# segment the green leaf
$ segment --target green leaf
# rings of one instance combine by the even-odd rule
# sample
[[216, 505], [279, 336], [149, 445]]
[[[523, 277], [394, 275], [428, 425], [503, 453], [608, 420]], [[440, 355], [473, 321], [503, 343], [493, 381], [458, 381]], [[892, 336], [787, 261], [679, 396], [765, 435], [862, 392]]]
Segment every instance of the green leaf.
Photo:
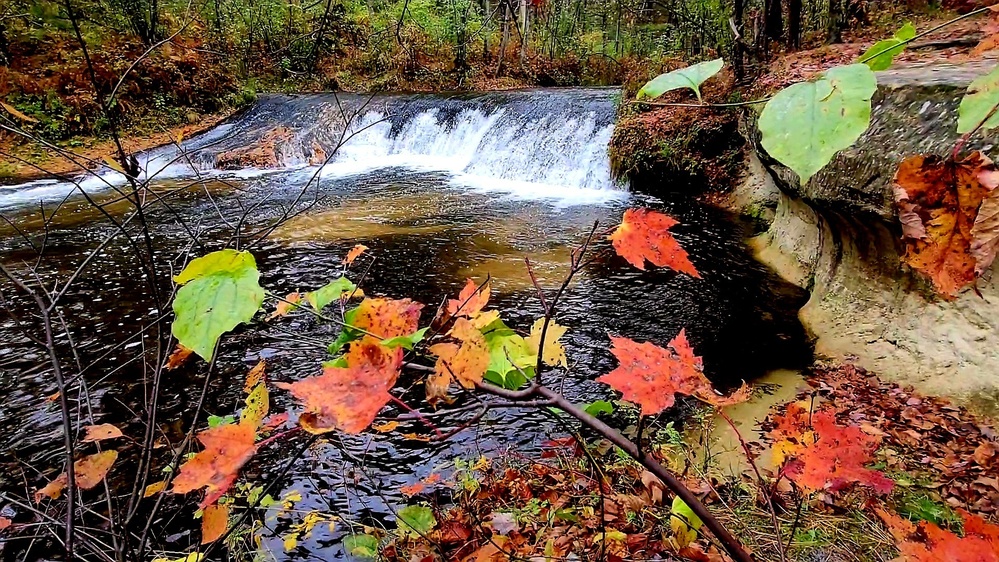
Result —
[[896, 32], [892, 38], [884, 40], [878, 42], [864, 53], [858, 60], [863, 61], [874, 71], [879, 71], [888, 69], [891, 65], [895, 56], [901, 53], [905, 47], [905, 42], [914, 38], [916, 34], [916, 29], [911, 23], [907, 23]]
[[216, 344], [221, 336], [241, 323], [249, 322], [260, 308], [264, 298], [264, 291], [259, 284], [259, 275], [252, 253], [223, 250], [193, 260], [174, 280], [183, 286], [177, 293], [173, 303], [173, 309], [176, 317], [171, 330], [180, 344], [192, 350], [207, 361], [211, 359]]
[[684, 523], [688, 525], [695, 530], [699, 530], [702, 525], [702, 521], [679, 496], [675, 496], [672, 503], [671, 510], [672, 514], [678, 515], [682, 518]]
[[408, 335], [395, 337], [382, 340], [380, 344], [391, 349], [393, 349], [401, 347], [408, 350], [412, 350], [416, 344], [423, 340], [425, 334], [430, 327], [426, 327]]
[[397, 514], [397, 522], [401, 535], [409, 534], [415, 537], [424, 536], [430, 532], [436, 525], [436, 521], [430, 508], [425, 506], [415, 505], [410, 505], [399, 510]]
[[991, 72], [974, 80], [969, 86], [966, 94], [962, 100], [958, 110], [958, 133], [962, 134], [971, 132], [984, 121], [982, 127], [983, 131], [999, 126], [999, 111], [993, 113], [993, 109], [999, 104], [999, 64]]
[[596, 416], [601, 413], [612, 414], [614, 410], [613, 404], [604, 400], [596, 400], [584, 406], [584, 411], [592, 416]]
[[339, 300], [345, 296], [354, 292], [357, 288], [355, 284], [345, 277], [339, 277], [318, 290], [306, 293], [305, 297], [310, 304], [316, 311], [320, 311], [331, 303]]
[[797, 173], [803, 184], [832, 160], [836, 153], [851, 146], [869, 127], [872, 99], [877, 87], [875, 75], [867, 65], [853, 64], [831, 68], [815, 81], [796, 83], [777, 93], [765, 106], [759, 120], [758, 126], [762, 135], [761, 144], [770, 155]]
[[361, 338], [365, 334], [361, 331], [350, 327], [353, 323], [358, 309], [354, 308], [344, 313], [344, 323], [346, 324], [342, 329], [336, 340], [327, 347], [327, 352], [332, 355], [340, 353], [344, 346], [351, 342]]
[[208, 424], [209, 428], [214, 428], [222, 425], [226, 425], [231, 424], [235, 422], [235, 418], [233, 415], [219, 416], [213, 415], [209, 415], [207, 419]]
[[491, 331], [484, 334], [485, 341], [490, 354], [490, 360], [485, 376], [487, 380], [508, 389], [517, 389], [526, 382], [525, 374], [532, 377], [536, 366], [537, 356], [523, 337], [515, 333], [504, 325], [500, 325]]
[[654, 99], [669, 91], [684, 88], [693, 89], [699, 101], [701, 97], [699, 86], [720, 71], [724, 65], [724, 60], [719, 58], [714, 60], [697, 64], [663, 74], [658, 76], [644, 85], [637, 94], [637, 99]]
[[364, 534], [362, 535], [351, 535], [344, 538], [343, 543], [344, 548], [349, 555], [359, 556], [369, 558], [377, 558], [379, 542], [377, 538], [371, 535]]
[[702, 521], [697, 517], [686, 503], [676, 495], [672, 501], [671, 511], [670, 526], [674, 533], [676, 541], [681, 548], [686, 546], [695, 540], [697, 536], [697, 531], [702, 525]]

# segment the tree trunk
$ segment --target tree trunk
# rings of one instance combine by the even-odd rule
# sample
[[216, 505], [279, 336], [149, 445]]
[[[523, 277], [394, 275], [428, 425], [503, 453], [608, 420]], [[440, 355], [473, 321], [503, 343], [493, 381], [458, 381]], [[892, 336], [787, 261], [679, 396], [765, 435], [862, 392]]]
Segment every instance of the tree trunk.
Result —
[[6, 33], [6, 28], [2, 22], [0, 22], [0, 66], [9, 66], [11, 62], [11, 55], [9, 49], [9, 44]]
[[744, 44], [743, 27], [745, 7], [745, 0], [734, 0], [733, 11], [733, 23], [735, 39], [733, 50], [734, 67], [737, 81], [741, 81], [745, 77], [744, 64]]
[[781, 0], [766, 0], [765, 6], [764, 23], [764, 34], [770, 41], [780, 41], [783, 34], [783, 22], [782, 5]]
[[510, 22], [511, 16], [510, 11], [509, 0], [502, 0], [503, 4], [502, 34], [498, 57], [496, 76], [500, 76], [502, 72], [505, 53], [509, 43], [510, 35]]
[[802, 0], [789, 0], [788, 7], [788, 28], [787, 45], [789, 49], [795, 49], [800, 48], [802, 16], [803, 5]]
[[828, 43], [842, 43], [842, 27], [843, 11], [842, 0], [830, 0], [829, 5], [828, 38]]
[[524, 67], [527, 56], [527, 52], [529, 37], [530, 25], [528, 4], [529, 6], [529, 0], [521, 0], [520, 11], [520, 15], [522, 24], [521, 37], [520, 62], [521, 67]]
[[482, 55], [483, 63], [486, 64], [489, 62], [489, 39], [490, 24], [492, 16], [491, 11], [490, 0], [482, 0], [483, 16], [482, 29], [483, 46]]

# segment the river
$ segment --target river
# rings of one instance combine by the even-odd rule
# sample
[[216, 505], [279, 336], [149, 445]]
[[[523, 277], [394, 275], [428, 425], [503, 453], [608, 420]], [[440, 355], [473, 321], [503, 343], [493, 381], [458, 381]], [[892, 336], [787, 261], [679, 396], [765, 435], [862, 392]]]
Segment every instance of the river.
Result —
[[[181, 190], [168, 208], [158, 207], [148, 216], [157, 250], [176, 254], [196, 233], [205, 246], [195, 246], [194, 254], [214, 249], [237, 232], [260, 232], [291, 210], [297, 215], [251, 246], [263, 275], [261, 283], [276, 294], [317, 288], [334, 276], [347, 249], [362, 242], [377, 259], [362, 285], [367, 293], [427, 302], [424, 322], [444, 296], [454, 296], [467, 278], [493, 278], [493, 301], [509, 325], [525, 330], [542, 311], [522, 261], [529, 256], [543, 286], [554, 289], [566, 272], [569, 254], [598, 220], [604, 229], [617, 223], [627, 207], [644, 206], [666, 211], [683, 223], [674, 232], [704, 278], [696, 279], [666, 271], [639, 272], [611, 254], [606, 243], [571, 288], [557, 319], [570, 329], [565, 339], [571, 366], [563, 391], [579, 403], [611, 395], [592, 380], [614, 367], [607, 334], [664, 344], [684, 327], [711, 377], [722, 387], [758, 377], [771, 369], [801, 367], [811, 357], [795, 313], [804, 297], [756, 263], [744, 243], [746, 225], [688, 193], [652, 198], [611, 179], [607, 147], [613, 130], [617, 91], [608, 89], [572, 89], [447, 96], [268, 95], [243, 114], [198, 137], [184, 140], [185, 155], [170, 146], [141, 155], [140, 164], [157, 191]], [[450, 463], [452, 458], [509, 449], [529, 454], [558, 429], [541, 413], [494, 412], [478, 426], [441, 445], [403, 438], [398, 432], [334, 439], [308, 452], [282, 481], [283, 490], [300, 490], [305, 498], [298, 508], [332, 510], [359, 520], [385, 521], [389, 504], [402, 505], [399, 487]], [[140, 345], [115, 345], [160, 314], [149, 307], [127, 245], [117, 240], [84, 272], [65, 304], [71, 335], [86, 363], [101, 356], [100, 368], [86, 374], [95, 417], [141, 435], [137, 414], [144, 403]], [[114, 201], [121, 174], [105, 169], [77, 184], [49, 179], [0, 188], [0, 210], [11, 223], [0, 227], [2, 263], [22, 273], [35, 257], [24, 237], [48, 244], [37, 281], [48, 283], [66, 276], [113, 228], [79, 193], [106, 204], [111, 216], [120, 216], [127, 205]], [[0, 333], [0, 449], [5, 460], [0, 488], [18, 494], [45, 481], [38, 471], [60, 467], [61, 420], [55, 404], [46, 400], [56, 389], [41, 350], [18, 330], [16, 319], [4, 311]], [[337, 331], [304, 315], [263, 324], [225, 340], [206, 407], [214, 415], [232, 414], [241, 404], [242, 377], [261, 357], [268, 360], [270, 381], [292, 381], [315, 373]], [[174, 437], [187, 429], [185, 417], [201, 392], [204, 370], [190, 369], [171, 374], [164, 390], [165, 433]], [[162, 544], [181, 550], [198, 535], [177, 511], [162, 521]], [[325, 558], [342, 531], [319, 531], [295, 551], [304, 558]], [[248, 149], [274, 139], [273, 168], [241, 167]], [[19, 312], [31, 310], [4, 280], [3, 295]], [[294, 445], [261, 453], [263, 460], [278, 462]], [[275, 409], [292, 405], [285, 393], [274, 391]], [[43, 217], [60, 210], [43, 233]], [[264, 542], [280, 554], [279, 537]], [[127, 460], [114, 470], [128, 474]]]

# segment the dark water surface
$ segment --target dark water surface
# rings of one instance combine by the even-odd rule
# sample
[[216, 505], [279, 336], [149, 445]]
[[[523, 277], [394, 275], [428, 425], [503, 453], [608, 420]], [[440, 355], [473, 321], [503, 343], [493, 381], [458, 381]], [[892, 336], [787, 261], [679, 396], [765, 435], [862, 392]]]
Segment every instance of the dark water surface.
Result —
[[[570, 364], [563, 391], [577, 403], [611, 396], [594, 378], [614, 368], [608, 333], [664, 345], [684, 327], [711, 378], [723, 386], [754, 378], [771, 369], [801, 366], [810, 356], [795, 314], [804, 297], [758, 266], [743, 243], [744, 228], [726, 213], [680, 195], [663, 202], [631, 193], [610, 181], [605, 152], [613, 114], [610, 92], [588, 90], [523, 94], [515, 99], [435, 100], [427, 97], [389, 99], [384, 106], [403, 103], [404, 112], [361, 112], [370, 124], [385, 118], [386, 127], [345, 145], [344, 157], [329, 164], [307, 198], [317, 202], [254, 248], [264, 287], [278, 295], [320, 287], [339, 273], [342, 256], [356, 243], [366, 244], [377, 260], [362, 285], [366, 293], [426, 302], [424, 324], [444, 297], [455, 295], [467, 278], [494, 278], [493, 300], [508, 325], [525, 331], [542, 312], [522, 261], [529, 256], [543, 286], [554, 289], [566, 273], [569, 253], [599, 221], [602, 230], [618, 222], [625, 208], [642, 205], [662, 210], [682, 221], [675, 234], [702, 275], [702, 280], [665, 271], [639, 272], [614, 256], [604, 240], [560, 307], [558, 322], [570, 328], [565, 338]], [[281, 482], [282, 491], [299, 490], [304, 498], [295, 509], [331, 511], [357, 521], [390, 521], [392, 507], [406, 504], [398, 488], [453, 464], [453, 457], [474, 458], [507, 448], [531, 455], [557, 427], [542, 413], [498, 411], [444, 444], [401, 438], [403, 432], [428, 433], [415, 422], [393, 433], [334, 437], [304, 454]], [[114, 241], [86, 271], [64, 304], [71, 334], [85, 363], [107, 354], [102, 371], [86, 374], [95, 419], [118, 424], [138, 439], [145, 390], [140, 347], [114, 347], [160, 314], [150, 307], [126, 244]], [[45, 400], [56, 388], [41, 350], [18, 330], [16, 318], [5, 312], [0, 327], [0, 440], [3, 461], [0, 488], [17, 496], [42, 484], [61, 467], [61, 424], [57, 404]], [[272, 172], [211, 172], [213, 180], [187, 189], [169, 211], [159, 208], [149, 217], [155, 246], [171, 257], [198, 231], [209, 246], [193, 250], [196, 255], [215, 248], [249, 206], [248, 228], [261, 228], [280, 215], [318, 168], [304, 165], [300, 150], [289, 147], [284, 169]], [[271, 382], [293, 381], [316, 374], [338, 329], [301, 313], [276, 322], [260, 323], [225, 340], [205, 406], [211, 415], [233, 414], [242, 404], [242, 380], [248, 368], [265, 357]], [[4, 215], [35, 240], [48, 237], [40, 282], [63, 278], [112, 228], [84, 202], [71, 199], [47, 233], [40, 232], [41, 210], [12, 199]], [[250, 144], [267, 130], [267, 123], [288, 123], [309, 147], [321, 121], [301, 107], [302, 101], [269, 97], [261, 107], [213, 136], [212, 146]], [[168, 374], [164, 391], [164, 433], [175, 439], [189, 428], [189, 416], [202, 391], [205, 367], [192, 366]], [[188, 509], [165, 512], [160, 540], [180, 551], [199, 536]], [[322, 525], [294, 553], [303, 559], [330, 559], [345, 525], [332, 532]], [[1, 229], [2, 263], [21, 272], [35, 255], [11, 227]], [[253, 475], [274, 471], [303, 441], [295, 438], [264, 449], [246, 470]], [[5, 281], [2, 295], [25, 315], [32, 309]], [[272, 391], [272, 412], [292, 406], [286, 392]], [[179, 174], [155, 183], [160, 189], [184, 184]], [[263, 543], [280, 559], [283, 551], [279, 536]], [[125, 452], [114, 472], [128, 479], [129, 461]], [[422, 386], [400, 395], [417, 404]], [[403, 377], [400, 391], [415, 382]], [[0, 501], [1, 509], [20, 510]]]

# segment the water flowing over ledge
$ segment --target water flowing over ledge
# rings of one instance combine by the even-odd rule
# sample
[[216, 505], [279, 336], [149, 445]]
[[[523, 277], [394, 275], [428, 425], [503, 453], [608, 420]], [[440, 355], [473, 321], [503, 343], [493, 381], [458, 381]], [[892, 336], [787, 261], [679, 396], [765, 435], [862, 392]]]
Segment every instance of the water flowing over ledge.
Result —
[[[446, 172], [457, 187], [482, 191], [494, 191], [525, 199], [552, 199], [564, 204], [593, 204], [627, 197], [627, 190], [612, 179], [607, 149], [614, 126], [616, 89], [576, 89], [568, 90], [538, 90], [454, 96], [408, 95], [363, 96], [351, 94], [269, 95], [231, 121], [183, 143], [183, 153], [171, 145], [140, 154], [141, 179], [175, 180], [209, 176], [249, 177], [278, 171], [301, 170], [305, 180], [318, 170], [321, 178], [341, 178], [379, 168], [395, 167]], [[48, 179], [0, 188], [0, 208], [57, 201], [78, 190], [74, 183]], [[80, 188], [92, 194], [126, 184], [123, 175], [105, 167], [76, 181]]]

